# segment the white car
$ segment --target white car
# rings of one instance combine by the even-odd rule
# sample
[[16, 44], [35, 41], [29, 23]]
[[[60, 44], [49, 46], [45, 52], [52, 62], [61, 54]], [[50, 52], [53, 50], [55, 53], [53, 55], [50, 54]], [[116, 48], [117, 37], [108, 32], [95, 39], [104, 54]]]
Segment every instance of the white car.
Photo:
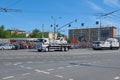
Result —
[[0, 47], [1, 51], [2, 50], [6, 49], [11, 50], [15, 48], [15, 46], [13, 45], [7, 44], [4, 44], [0, 45]]

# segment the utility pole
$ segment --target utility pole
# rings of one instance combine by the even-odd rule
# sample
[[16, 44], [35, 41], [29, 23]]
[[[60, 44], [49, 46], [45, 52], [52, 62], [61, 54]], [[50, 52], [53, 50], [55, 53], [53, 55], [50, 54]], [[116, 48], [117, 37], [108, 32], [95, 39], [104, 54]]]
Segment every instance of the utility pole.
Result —
[[102, 24], [101, 26], [102, 22], [101, 24], [102, 18], [108, 17], [107, 16], [111, 15], [116, 12], [120, 11], [120, 9], [107, 13], [99, 15], [98, 16], [100, 17], [100, 21], [97, 21], [96, 24], [97, 26], [99, 23], [100, 27], [98, 29], [98, 40], [101, 40], [102, 39], [101, 34], [101, 30]]
[[42, 38], [44, 38], [44, 24], [42, 24]]
[[57, 23], [56, 25], [56, 20], [59, 19], [61, 19], [61, 17], [56, 18], [52, 16], [51, 15], [51, 19], [53, 19], [53, 23], [54, 21], [53, 25], [50, 26], [53, 27], [54, 27], [54, 32], [53, 37], [54, 41], [56, 37], [55, 33], [56, 35], [56, 27], [58, 27]]

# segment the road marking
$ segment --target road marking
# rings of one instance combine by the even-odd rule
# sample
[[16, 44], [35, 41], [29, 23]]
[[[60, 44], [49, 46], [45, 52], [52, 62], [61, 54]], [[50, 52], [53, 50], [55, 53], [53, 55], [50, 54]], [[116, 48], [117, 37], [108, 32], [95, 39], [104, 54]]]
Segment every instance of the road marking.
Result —
[[56, 77], [63, 78], [63, 76], [57, 75], [55, 75]]
[[21, 74], [24, 76], [31, 74], [32, 73], [24, 73], [26, 74]]
[[26, 69], [33, 69], [30, 67], [26, 67]]
[[26, 62], [29, 63], [34, 63], [32, 62]]
[[19, 65], [23, 63], [21, 62], [19, 62], [14, 64], [12, 65]]
[[20, 67], [25, 67], [21, 65], [20, 65]]
[[65, 67], [58, 67], [58, 69], [63, 69]]
[[113, 79], [117, 80], [120, 79], [120, 77], [116, 77]]
[[43, 71], [42, 73], [46, 74], [50, 74], [50, 72]]
[[9, 76], [7, 77], [1, 78], [5, 80], [6, 79], [14, 78], [14, 76]]
[[35, 69], [36, 72], [41, 72], [41, 70]]
[[55, 69], [47, 69], [47, 71], [51, 71]]
[[71, 66], [65, 66], [68, 67], [73, 67]]
[[47, 74], [50, 74], [50, 72], [42, 71], [44, 70], [35, 69], [36, 72]]
[[75, 80], [73, 79], [68, 79], [71, 80]]

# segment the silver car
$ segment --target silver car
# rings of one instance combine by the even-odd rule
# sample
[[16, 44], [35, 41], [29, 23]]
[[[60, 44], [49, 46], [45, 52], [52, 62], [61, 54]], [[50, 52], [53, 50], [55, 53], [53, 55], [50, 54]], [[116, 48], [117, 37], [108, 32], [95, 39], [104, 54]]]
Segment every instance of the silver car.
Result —
[[6, 50], [11, 50], [15, 48], [15, 46], [10, 44], [1, 44], [0, 47], [1, 50], [8, 49]]

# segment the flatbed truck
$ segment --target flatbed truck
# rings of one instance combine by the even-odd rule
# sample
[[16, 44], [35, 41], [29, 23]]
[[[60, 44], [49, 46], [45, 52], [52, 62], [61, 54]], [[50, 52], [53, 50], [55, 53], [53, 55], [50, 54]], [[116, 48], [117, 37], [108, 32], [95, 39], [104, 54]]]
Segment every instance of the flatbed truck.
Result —
[[36, 41], [36, 48], [38, 52], [44, 51], [48, 52], [46, 51], [52, 51], [50, 50], [57, 51], [69, 51], [70, 47], [70, 45], [68, 45], [66, 41], [65, 42], [64, 38], [60, 37], [62, 38], [59, 38], [55, 40], [51, 43], [50, 43], [48, 38], [41, 38]]

